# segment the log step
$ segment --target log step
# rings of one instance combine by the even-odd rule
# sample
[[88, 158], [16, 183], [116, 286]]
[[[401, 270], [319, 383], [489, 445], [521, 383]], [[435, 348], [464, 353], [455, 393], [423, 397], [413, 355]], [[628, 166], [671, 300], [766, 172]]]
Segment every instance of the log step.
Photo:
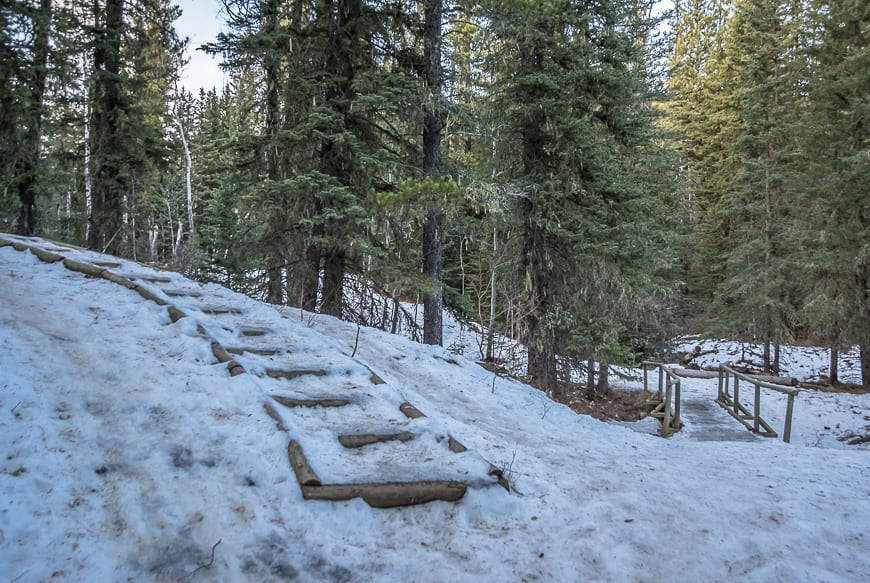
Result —
[[242, 314], [243, 310], [234, 307], [218, 306], [213, 306], [211, 307], [207, 307], [201, 308], [201, 311], [206, 314], [215, 315], [238, 314]]
[[414, 419], [420, 418], [426, 416], [421, 411], [408, 402], [404, 402], [399, 407], [400, 411], [405, 414], [407, 418]]
[[465, 495], [467, 488], [466, 483], [455, 481], [431, 481], [379, 483], [344, 484], [340, 485], [301, 486], [303, 497], [308, 500], [342, 501], [359, 497], [372, 507], [381, 508], [415, 505], [437, 500], [453, 502], [460, 499]]
[[339, 441], [345, 448], [357, 448], [376, 443], [391, 441], [398, 441], [405, 442], [413, 439], [413, 434], [406, 432], [401, 432], [392, 434], [346, 434], [337, 436]]
[[172, 279], [164, 277], [156, 276], [134, 276], [135, 278], [149, 283], [160, 284], [165, 284], [172, 283]]
[[123, 265], [121, 263], [109, 261], [94, 261], [93, 263], [98, 266], [105, 268], [109, 268], [114, 269], [119, 268]]
[[264, 356], [273, 356], [282, 352], [281, 350], [272, 348], [236, 347], [227, 347], [226, 351], [233, 354], [240, 355], [246, 353]]
[[170, 297], [201, 297], [201, 293], [196, 291], [180, 290], [164, 290], [165, 294]]
[[258, 337], [263, 336], [271, 332], [271, 330], [264, 328], [245, 327], [247, 328], [241, 328], [240, 332], [243, 336], [252, 337]]
[[281, 379], [292, 380], [299, 377], [308, 375], [320, 377], [328, 375], [326, 371], [321, 369], [315, 369], [305, 370], [307, 369], [293, 370], [266, 369], [267, 376], [276, 379]]
[[296, 399], [279, 396], [271, 396], [275, 401], [289, 408], [304, 407], [323, 407], [327, 408], [332, 407], [341, 407], [350, 404], [351, 400], [336, 398], [312, 399]]

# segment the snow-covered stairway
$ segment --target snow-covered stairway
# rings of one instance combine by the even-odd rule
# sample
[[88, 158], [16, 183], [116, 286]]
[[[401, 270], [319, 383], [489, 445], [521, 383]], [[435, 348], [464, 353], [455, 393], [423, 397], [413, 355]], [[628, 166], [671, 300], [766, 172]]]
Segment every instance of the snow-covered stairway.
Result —
[[39, 239], [5, 236], [0, 237], [0, 246], [12, 245], [20, 251], [29, 251], [44, 261], [61, 262], [69, 269], [117, 283], [167, 308], [172, 323], [188, 318], [219, 362], [226, 363], [229, 375], [251, 374], [264, 393], [263, 409], [288, 436], [287, 456], [306, 499], [343, 500], [360, 496], [370, 505], [383, 507], [462, 498], [468, 487], [481, 488], [507, 484], [498, 469], [462, 445], [435, 419], [426, 416], [406, 400], [401, 387], [386, 383], [373, 371], [336, 347], [332, 340], [311, 329], [304, 320], [288, 319], [273, 308], [215, 285], [204, 286], [172, 273], [159, 271], [131, 262]]

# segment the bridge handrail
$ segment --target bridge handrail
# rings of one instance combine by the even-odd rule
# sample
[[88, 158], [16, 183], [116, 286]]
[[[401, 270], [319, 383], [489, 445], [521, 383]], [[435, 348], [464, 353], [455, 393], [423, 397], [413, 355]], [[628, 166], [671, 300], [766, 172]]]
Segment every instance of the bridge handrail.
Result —
[[[658, 379], [657, 396], [662, 403], [658, 406], [662, 408], [660, 413], [662, 420], [661, 433], [665, 438], [671, 433], [680, 429], [682, 424], [680, 417], [681, 395], [681, 381], [679, 376], [661, 362], [653, 361], [642, 361], [644, 390], [649, 392], [648, 373], [649, 367], [654, 367], [659, 369]], [[667, 383], [663, 378], [667, 376]], [[658, 408], [653, 414], [657, 414]]]
[[[786, 415], [782, 438], [785, 443], [790, 442], [795, 397], [800, 393], [797, 389], [756, 379], [749, 375], [737, 371], [727, 364], [719, 364], [719, 382], [717, 402], [746, 427], [752, 431], [768, 437], [777, 437], [777, 432], [760, 416], [761, 400], [760, 388], [764, 388], [788, 395]], [[743, 380], [755, 386], [754, 410], [751, 414], [739, 402], [739, 380]], [[734, 394], [733, 401], [728, 393], [728, 376], [734, 376]], [[764, 433], [759, 430], [760, 425], [765, 431]], [[751, 425], [746, 421], [752, 421]]]

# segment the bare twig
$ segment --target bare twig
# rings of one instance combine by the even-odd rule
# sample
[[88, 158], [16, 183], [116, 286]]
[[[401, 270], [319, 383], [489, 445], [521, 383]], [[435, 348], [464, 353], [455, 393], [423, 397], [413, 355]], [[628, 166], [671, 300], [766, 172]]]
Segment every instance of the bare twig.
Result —
[[359, 338], [360, 334], [361, 327], [358, 323], [354, 347], [350, 358], [354, 358], [358, 347]]
[[210, 561], [199, 566], [191, 573], [190, 578], [192, 579], [196, 575], [198, 571], [211, 567], [213, 565], [215, 557], [215, 550], [218, 545], [223, 541], [220, 539], [212, 546], [211, 553], [211, 557]]
[[15, 414], [15, 410], [22, 404], [22, 401], [19, 401], [11, 410], [12, 413]]

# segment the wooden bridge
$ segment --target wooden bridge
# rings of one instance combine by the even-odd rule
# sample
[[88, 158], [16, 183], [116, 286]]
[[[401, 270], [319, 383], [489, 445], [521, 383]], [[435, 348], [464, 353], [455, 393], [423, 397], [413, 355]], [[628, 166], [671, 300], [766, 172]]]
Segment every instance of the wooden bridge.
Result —
[[[771, 377], [756, 377], [736, 371], [729, 364], [720, 364], [718, 371], [669, 368], [663, 362], [644, 361], [642, 365], [644, 390], [652, 394], [647, 402], [652, 408], [650, 415], [661, 420], [660, 435], [667, 437], [683, 428], [685, 418], [692, 426], [700, 428], [692, 434], [695, 439], [716, 441], [751, 440], [757, 436], [779, 438], [779, 434], [762, 416], [762, 389], [787, 395], [787, 405], [782, 438], [784, 442], [790, 442], [794, 401], [799, 391], [792, 387], [770, 381]], [[717, 397], [708, 399], [694, 399], [683, 403], [681, 380], [686, 378], [705, 379], [718, 379]], [[715, 402], [752, 433], [747, 433], [716, 413]], [[742, 404], [740, 393], [741, 382], [752, 387], [750, 406]], [[657, 384], [651, 387], [649, 374], [657, 370]]]

